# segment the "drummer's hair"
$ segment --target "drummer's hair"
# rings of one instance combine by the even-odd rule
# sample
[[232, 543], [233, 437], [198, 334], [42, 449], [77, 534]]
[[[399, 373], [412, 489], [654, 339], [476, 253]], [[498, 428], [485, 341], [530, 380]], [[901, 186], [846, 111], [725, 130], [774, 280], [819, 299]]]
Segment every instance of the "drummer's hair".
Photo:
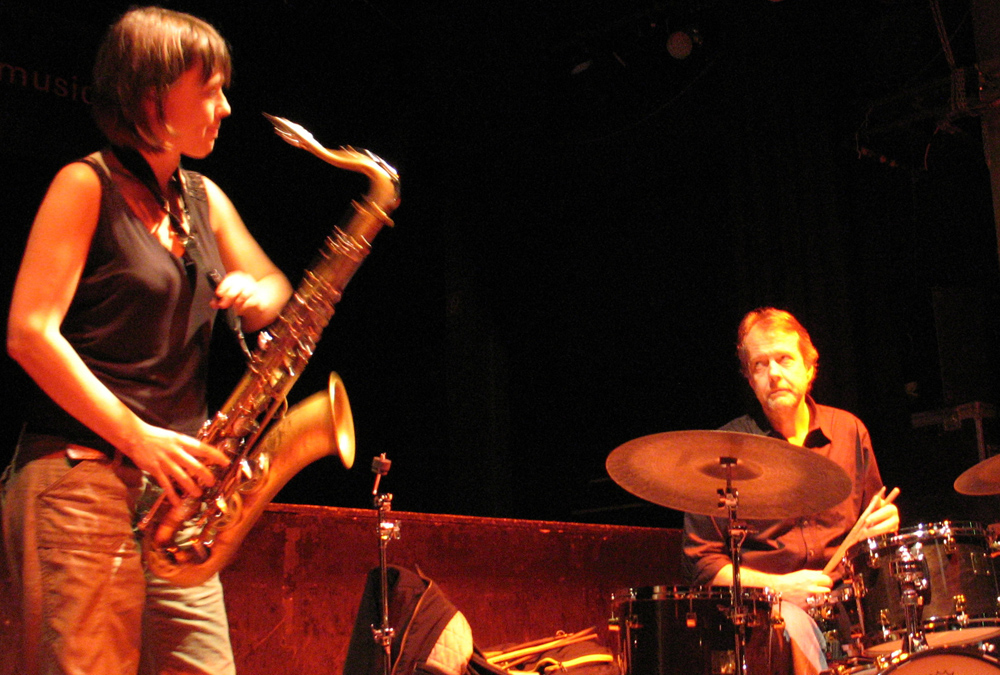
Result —
[[739, 325], [737, 336], [737, 355], [739, 359], [742, 374], [746, 377], [750, 377], [750, 370], [747, 353], [744, 342], [747, 336], [754, 327], [760, 325], [765, 328], [778, 331], [797, 334], [799, 341], [799, 350], [807, 366], [818, 367], [819, 354], [814, 345], [808, 332], [802, 325], [790, 312], [772, 307], [762, 307], [753, 310], [746, 314]]

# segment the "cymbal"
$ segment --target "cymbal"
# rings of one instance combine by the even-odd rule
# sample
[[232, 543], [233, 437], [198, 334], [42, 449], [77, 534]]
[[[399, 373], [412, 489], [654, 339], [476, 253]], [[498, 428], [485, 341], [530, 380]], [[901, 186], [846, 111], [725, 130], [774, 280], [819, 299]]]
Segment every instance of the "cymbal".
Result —
[[737, 517], [761, 519], [793, 518], [812, 514], [839, 504], [851, 493], [852, 483], [846, 472], [833, 461], [814, 452], [772, 437], [727, 431], [677, 431], [644, 436], [625, 443], [611, 452], [605, 464], [609, 475], [621, 487], [644, 500], [673, 509], [707, 516], [727, 516], [727, 510], [720, 506], [718, 490], [725, 488], [727, 471], [720, 463], [720, 457], [734, 458], [733, 486], [738, 492]]
[[975, 496], [1000, 495], [1000, 454], [980, 462], [963, 472], [954, 482], [954, 489], [961, 494]]

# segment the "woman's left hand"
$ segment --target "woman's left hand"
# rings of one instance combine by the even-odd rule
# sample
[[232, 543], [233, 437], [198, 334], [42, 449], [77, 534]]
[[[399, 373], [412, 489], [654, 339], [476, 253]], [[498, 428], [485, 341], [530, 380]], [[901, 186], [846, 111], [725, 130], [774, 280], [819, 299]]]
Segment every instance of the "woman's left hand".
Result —
[[216, 296], [212, 303], [212, 307], [216, 309], [224, 309], [233, 308], [240, 317], [249, 311], [260, 310], [265, 301], [262, 297], [259, 283], [252, 275], [239, 271], [234, 271], [226, 275], [218, 285], [215, 291]]

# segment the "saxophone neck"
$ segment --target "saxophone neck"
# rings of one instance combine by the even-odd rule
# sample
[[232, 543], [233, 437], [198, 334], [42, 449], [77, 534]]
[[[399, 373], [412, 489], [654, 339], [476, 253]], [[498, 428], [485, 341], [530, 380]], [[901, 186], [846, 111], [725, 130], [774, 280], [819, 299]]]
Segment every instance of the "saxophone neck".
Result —
[[375, 207], [373, 211], [381, 214], [380, 219], [387, 225], [393, 225], [389, 215], [400, 203], [400, 189], [398, 171], [384, 160], [368, 150], [357, 150], [349, 146], [334, 150], [326, 148], [319, 143], [310, 132], [300, 125], [286, 119], [262, 113], [272, 124], [280, 137], [290, 144], [308, 151], [327, 162], [339, 168], [364, 174], [370, 180], [370, 188], [365, 200]]

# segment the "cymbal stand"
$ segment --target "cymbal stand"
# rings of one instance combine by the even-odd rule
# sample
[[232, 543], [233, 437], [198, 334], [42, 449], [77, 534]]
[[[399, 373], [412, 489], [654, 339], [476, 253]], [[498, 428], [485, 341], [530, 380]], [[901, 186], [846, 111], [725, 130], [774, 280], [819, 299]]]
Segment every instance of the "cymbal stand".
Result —
[[728, 515], [728, 544], [732, 566], [732, 609], [730, 618], [736, 628], [734, 659], [738, 675], [747, 675], [747, 665], [745, 655], [746, 633], [746, 614], [742, 589], [740, 566], [741, 562], [741, 549], [748, 532], [747, 525], [737, 519], [738, 499], [738, 491], [733, 487], [732, 478], [733, 469], [737, 461], [734, 457], [720, 457], [719, 462], [726, 472], [726, 489], [718, 489], [719, 499], [719, 507], [726, 507]]
[[889, 571], [899, 584], [901, 595], [901, 601], [906, 627], [906, 633], [903, 639], [903, 652], [911, 654], [923, 650], [928, 647], [920, 622], [924, 600], [929, 588], [928, 571], [921, 544], [918, 543], [911, 548], [900, 546], [889, 562]]
[[381, 607], [381, 623], [379, 627], [371, 626], [376, 643], [381, 646], [383, 654], [383, 675], [390, 675], [392, 669], [391, 646], [395, 631], [390, 624], [388, 603], [387, 548], [389, 540], [399, 538], [399, 525], [388, 520], [393, 496], [391, 493], [379, 493], [378, 489], [382, 476], [386, 475], [391, 467], [391, 462], [384, 453], [372, 460], [372, 471], [376, 476], [373, 491], [374, 505], [378, 513], [377, 529], [379, 540], [380, 589]]

